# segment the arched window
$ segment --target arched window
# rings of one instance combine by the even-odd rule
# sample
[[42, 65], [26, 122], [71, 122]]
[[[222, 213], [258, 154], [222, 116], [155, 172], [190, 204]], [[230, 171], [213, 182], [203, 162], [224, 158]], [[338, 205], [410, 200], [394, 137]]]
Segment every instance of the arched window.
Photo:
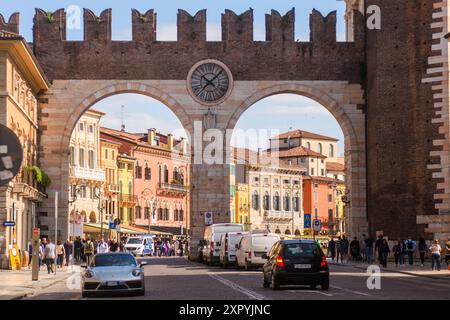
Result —
[[252, 208], [255, 210], [259, 210], [259, 195], [257, 191], [256, 190], [253, 192], [252, 199]]
[[286, 211], [290, 211], [290, 196], [289, 192], [286, 192], [284, 196], [283, 206], [283, 210]]
[[157, 217], [158, 215], [158, 220], [163, 220], [163, 210], [162, 208], [158, 208], [158, 213]]
[[73, 166], [75, 165], [75, 147], [71, 146], [73, 147], [70, 147], [70, 165]]
[[183, 209], [180, 209], [179, 212], [179, 221], [183, 221], [184, 219], [184, 214]]
[[178, 221], [178, 209], [174, 209], [174, 221]]
[[281, 234], [281, 230], [277, 227], [277, 229], [275, 231], [276, 234]]
[[161, 165], [159, 165], [158, 170], [158, 181], [160, 185], [162, 181], [162, 169]]
[[128, 185], [128, 194], [131, 195], [133, 194], [133, 188], [131, 180]]
[[275, 194], [273, 198], [273, 209], [277, 211], [280, 211], [280, 197], [278, 192], [275, 192]]
[[291, 233], [290, 229], [286, 229], [285, 233], [286, 235], [290, 235]]
[[295, 236], [300, 236], [301, 234], [299, 229], [296, 229], [295, 232]]
[[297, 194], [296, 192], [293, 198], [293, 210], [298, 212], [300, 209], [300, 199], [298, 191]]
[[145, 166], [145, 180], [151, 180], [151, 169], [146, 161]]
[[322, 144], [320, 143], [318, 143], [318, 148], [317, 152], [321, 154], [322, 154]]
[[167, 165], [164, 165], [164, 181], [165, 183], [169, 183], [169, 173]]
[[306, 147], [307, 149], [311, 149], [311, 145], [310, 142], [307, 142]]
[[91, 169], [95, 169], [95, 154], [93, 150], [89, 150], [88, 155], [88, 167]]
[[79, 166], [83, 168], [84, 166], [85, 168], [85, 155], [84, 150], [85, 149], [81, 148], [79, 150]]
[[264, 197], [263, 202], [263, 206], [264, 210], [270, 210], [270, 196], [269, 192], [266, 191]]
[[334, 147], [331, 143], [329, 146], [329, 157], [334, 157]]
[[137, 161], [136, 164], [135, 169], [135, 173], [136, 179], [141, 179], [142, 177], [142, 165], [141, 167], [139, 161]]

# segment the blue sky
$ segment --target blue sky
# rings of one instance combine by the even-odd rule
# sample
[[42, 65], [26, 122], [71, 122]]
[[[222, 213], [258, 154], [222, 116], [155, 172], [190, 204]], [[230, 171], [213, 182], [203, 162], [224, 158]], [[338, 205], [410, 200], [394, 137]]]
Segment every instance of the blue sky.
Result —
[[[220, 18], [225, 9], [230, 9], [239, 14], [251, 7], [254, 11], [254, 40], [265, 40], [265, 14], [274, 9], [284, 14], [295, 6], [296, 14], [296, 40], [309, 41], [309, 15], [314, 8], [325, 14], [337, 9], [338, 25], [338, 40], [344, 41], [344, 2], [336, 0], [256, 0], [252, 1], [234, 0], [221, 1], [201, 0], [144, 1], [140, 0], [115, 1], [97, 0], [93, 1], [81, 0], [24, 0], [20, 1], [2, 0], [0, 11], [8, 21], [10, 14], [17, 11], [21, 13], [21, 23], [20, 32], [28, 41], [32, 43], [32, 24], [35, 8], [40, 8], [46, 11], [53, 11], [60, 8], [67, 8], [72, 5], [89, 8], [99, 15], [102, 10], [112, 7], [113, 17], [113, 40], [131, 40], [131, 9], [136, 8], [142, 12], [154, 8], [157, 14], [157, 40], [176, 40], [176, 16], [178, 7], [194, 15], [198, 10], [207, 9], [207, 40], [212, 41], [221, 40]], [[322, 106], [311, 100], [300, 96], [290, 95], [278, 95], [260, 101], [244, 113], [236, 127], [243, 129], [264, 129], [284, 132], [293, 127], [335, 137], [340, 139], [339, 148], [343, 153], [343, 134], [337, 122]], [[127, 130], [133, 132], [142, 132], [149, 128], [155, 127], [162, 132], [175, 132], [175, 136], [180, 136], [181, 124], [170, 110], [159, 102], [150, 98], [133, 94], [125, 94], [110, 97], [101, 101], [94, 107], [107, 113], [102, 122], [104, 126], [120, 129], [121, 121], [121, 105], [125, 105], [124, 120]], [[68, 30], [68, 40], [82, 40], [83, 30], [81, 29]], [[266, 147], [263, 141], [259, 141], [259, 145], [250, 147]], [[276, 107], [277, 113], [272, 112]]]

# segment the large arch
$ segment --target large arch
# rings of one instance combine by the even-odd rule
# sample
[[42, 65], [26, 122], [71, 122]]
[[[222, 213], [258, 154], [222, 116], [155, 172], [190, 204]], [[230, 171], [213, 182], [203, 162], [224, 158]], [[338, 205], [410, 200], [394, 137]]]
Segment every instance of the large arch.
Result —
[[227, 124], [227, 130], [233, 130], [242, 115], [247, 110], [259, 101], [268, 97], [280, 94], [295, 94], [309, 98], [317, 102], [331, 113], [337, 121], [344, 133], [345, 155], [346, 179], [346, 188], [349, 192], [350, 208], [347, 213], [346, 221], [351, 234], [360, 236], [368, 231], [367, 219], [366, 178], [366, 155], [365, 132], [365, 118], [364, 114], [359, 106], [363, 104], [362, 95], [358, 98], [358, 94], [363, 94], [361, 88], [359, 93], [353, 85], [347, 84], [328, 82], [316, 83], [312, 82], [307, 84], [305, 83], [290, 82], [279, 84], [266, 86], [261, 88], [247, 97], [234, 111]]

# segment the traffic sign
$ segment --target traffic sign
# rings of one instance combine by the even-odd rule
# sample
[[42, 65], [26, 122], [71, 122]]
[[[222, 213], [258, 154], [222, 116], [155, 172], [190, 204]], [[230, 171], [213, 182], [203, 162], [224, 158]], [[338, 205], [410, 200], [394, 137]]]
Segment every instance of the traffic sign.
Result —
[[15, 221], [4, 221], [3, 224], [4, 227], [15, 227], [16, 223]]
[[311, 214], [309, 213], [305, 213], [304, 216], [304, 229], [310, 229], [311, 227]]
[[315, 219], [313, 223], [313, 228], [315, 232], [320, 232], [321, 230], [321, 220], [317, 219]]
[[7, 127], [0, 124], [0, 186], [6, 185], [8, 183], [17, 175], [21, 167], [23, 158], [23, 150], [20, 141], [15, 133]]

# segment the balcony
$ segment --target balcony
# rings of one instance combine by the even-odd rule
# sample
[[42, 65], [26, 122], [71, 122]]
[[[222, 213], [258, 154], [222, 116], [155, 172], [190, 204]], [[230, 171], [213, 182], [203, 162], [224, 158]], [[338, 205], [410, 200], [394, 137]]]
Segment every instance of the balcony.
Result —
[[120, 191], [119, 185], [112, 184], [108, 184], [106, 187], [106, 191], [112, 193], [119, 193], [119, 189]]
[[86, 168], [78, 167], [71, 167], [70, 170], [70, 176], [74, 178], [85, 180], [91, 180], [103, 182], [105, 181], [105, 173], [103, 170]]
[[134, 206], [136, 203], [137, 205], [137, 197], [136, 195], [126, 194], [120, 194], [119, 197], [119, 204], [127, 206]]
[[158, 186], [158, 190], [165, 195], [174, 196], [186, 195], [188, 192], [188, 186], [182, 185], [183, 184], [163, 183], [159, 183]]
[[271, 210], [267, 210], [265, 211], [264, 212], [264, 216], [265, 220], [278, 221], [288, 221], [292, 220], [294, 212], [290, 211], [281, 211]]

